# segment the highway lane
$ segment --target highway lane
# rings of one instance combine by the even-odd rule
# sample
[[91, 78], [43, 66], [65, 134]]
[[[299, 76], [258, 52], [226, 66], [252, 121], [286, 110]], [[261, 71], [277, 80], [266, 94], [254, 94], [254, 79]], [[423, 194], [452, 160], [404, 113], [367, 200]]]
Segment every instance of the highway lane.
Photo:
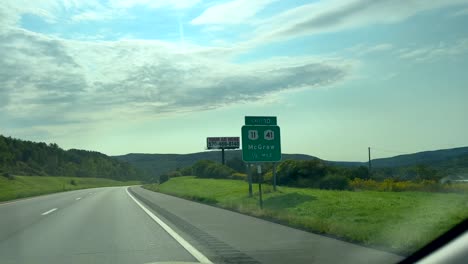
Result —
[[64, 208], [69, 205], [73, 204], [74, 201], [80, 201], [78, 199], [91, 195], [99, 189], [88, 189], [86, 190], [80, 190], [69, 192], [59, 193], [23, 199], [11, 202], [4, 202], [0, 203], [0, 241], [11, 234], [21, 230], [37, 221], [42, 218], [37, 216], [54, 208]]
[[198, 262], [193, 256], [151, 218], [142, 209], [128, 194], [125, 187], [110, 187], [75, 191], [50, 195], [9, 203], [0, 204], [0, 263], [145, 263], [171, 261]]
[[[149, 263], [170, 261], [191, 262], [202, 262], [190, 247], [214, 263], [239, 263], [243, 264], [266, 263], [394, 263], [401, 259], [400, 256], [317, 235], [225, 210], [146, 190], [139, 187], [110, 187], [75, 191], [44, 196], [10, 203], [0, 204], [0, 263]], [[174, 239], [174, 232], [182, 241]], [[163, 222], [158, 224], [155, 219]]]

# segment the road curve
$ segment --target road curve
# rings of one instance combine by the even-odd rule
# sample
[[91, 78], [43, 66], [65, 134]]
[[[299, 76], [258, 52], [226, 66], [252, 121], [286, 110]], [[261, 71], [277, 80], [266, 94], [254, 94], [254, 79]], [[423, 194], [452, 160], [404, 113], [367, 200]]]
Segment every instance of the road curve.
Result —
[[0, 263], [77, 263], [126, 263], [139, 264], [163, 262], [201, 262], [250, 264], [262, 263], [395, 263], [402, 259], [400, 256], [377, 250], [302, 231], [237, 213], [146, 190], [140, 187], [108, 187], [60, 193], [7, 203], [0, 204]]

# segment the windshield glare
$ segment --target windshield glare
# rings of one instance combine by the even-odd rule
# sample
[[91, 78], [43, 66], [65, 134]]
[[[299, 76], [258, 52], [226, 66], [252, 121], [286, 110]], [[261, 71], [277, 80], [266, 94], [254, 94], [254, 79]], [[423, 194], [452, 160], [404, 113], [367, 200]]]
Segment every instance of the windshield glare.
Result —
[[240, 0], [150, 0], [31, 1], [3, 0], [0, 9], [0, 230], [0, 263], [336, 263], [398, 263], [468, 218], [468, 103], [468, 74], [468, 1], [417, 1], [316, 0], [312, 1]]

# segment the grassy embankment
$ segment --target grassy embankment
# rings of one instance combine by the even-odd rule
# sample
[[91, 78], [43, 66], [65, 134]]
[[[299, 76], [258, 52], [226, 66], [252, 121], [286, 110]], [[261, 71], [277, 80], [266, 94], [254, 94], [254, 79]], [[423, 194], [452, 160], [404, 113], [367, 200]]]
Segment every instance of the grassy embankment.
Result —
[[[272, 192], [272, 186], [264, 185], [264, 211], [258, 208], [257, 192], [252, 199], [247, 196], [247, 184], [243, 181], [230, 180], [198, 179], [190, 176], [173, 178], [161, 185], [146, 185], [145, 188], [238, 211], [247, 214], [272, 220], [310, 231], [339, 237], [345, 240], [369, 246], [387, 249], [402, 254], [409, 254], [441, 234], [457, 223], [468, 217], [468, 194], [448, 193], [411, 192], [346, 191], [337, 191], [280, 187], [278, 192]], [[258, 191], [258, 186], [254, 184], [254, 191]]]
[[[34, 176], [15, 176], [13, 181], [0, 176], [0, 201], [6, 201], [15, 199], [28, 197], [58, 192], [82, 189], [99, 187], [114, 186], [123, 186], [141, 184], [137, 181], [132, 181], [122, 182], [109, 179], [99, 178], [89, 178], [67, 177], [56, 177]], [[73, 179], [74, 184], [71, 183]]]

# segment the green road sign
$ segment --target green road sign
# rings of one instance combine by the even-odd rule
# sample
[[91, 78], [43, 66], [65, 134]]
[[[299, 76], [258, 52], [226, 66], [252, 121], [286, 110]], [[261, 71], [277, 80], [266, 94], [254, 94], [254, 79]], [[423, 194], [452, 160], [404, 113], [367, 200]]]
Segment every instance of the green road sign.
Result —
[[245, 125], [263, 125], [276, 126], [277, 124], [277, 118], [275, 117], [269, 116], [271, 117], [253, 116], [245, 116]]
[[247, 125], [242, 127], [242, 157], [244, 162], [276, 162], [281, 161], [280, 127], [278, 126], [255, 126]]

